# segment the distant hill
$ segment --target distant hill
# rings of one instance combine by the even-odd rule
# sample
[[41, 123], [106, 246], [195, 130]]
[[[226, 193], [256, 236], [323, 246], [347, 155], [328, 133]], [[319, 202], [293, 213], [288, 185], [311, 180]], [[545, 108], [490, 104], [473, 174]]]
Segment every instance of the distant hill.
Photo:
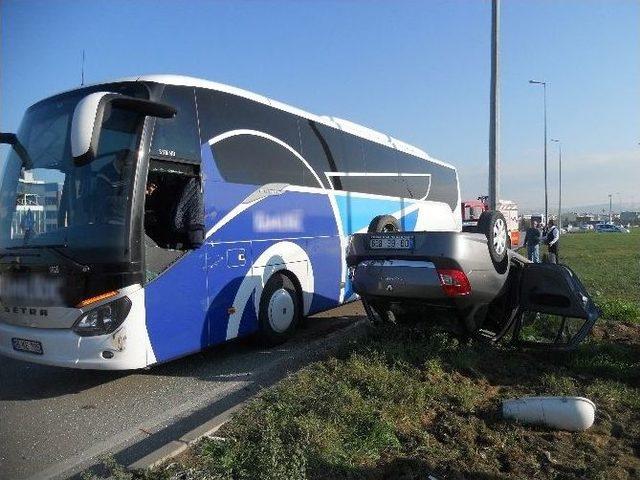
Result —
[[[604, 204], [598, 204], [581, 206], [575, 207], [571, 207], [563, 208], [563, 211], [590, 212], [593, 213], [602, 213], [603, 209], [607, 214], [609, 211], [609, 203]], [[640, 210], [640, 203], [633, 203], [629, 202], [620, 204], [614, 201], [612, 204], [612, 211], [615, 213], [620, 213], [620, 211], [635, 211]]]
[[[609, 213], [609, 203], [603, 203], [603, 204], [599, 204], [563, 207], [563, 212], [592, 213], [603, 213]], [[640, 203], [624, 202], [621, 204], [614, 201], [612, 205], [612, 213], [620, 213], [620, 211], [640, 211]], [[541, 213], [545, 209], [541, 207], [540, 208], [528, 209], [522, 209], [521, 212], [526, 214], [533, 213]], [[549, 211], [554, 214], [557, 213], [557, 204], [553, 205], [549, 205]]]

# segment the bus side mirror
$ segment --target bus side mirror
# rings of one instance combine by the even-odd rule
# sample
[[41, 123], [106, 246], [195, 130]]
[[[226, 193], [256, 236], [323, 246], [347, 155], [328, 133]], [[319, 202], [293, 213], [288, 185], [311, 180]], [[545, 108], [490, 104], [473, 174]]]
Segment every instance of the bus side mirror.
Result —
[[4, 144], [11, 145], [12, 147], [17, 153], [22, 161], [23, 167], [27, 168], [31, 168], [32, 163], [30, 158], [26, 150], [19, 140], [16, 134], [12, 133], [0, 133], [0, 144]]
[[0, 144], [6, 144], [14, 146], [18, 143], [18, 140], [16, 134], [12, 133], [0, 133]]
[[109, 113], [111, 108], [115, 108], [136, 113], [142, 116], [150, 116], [162, 118], [172, 118], [177, 112], [175, 108], [168, 105], [143, 99], [136, 98], [109, 92], [96, 92], [88, 95], [78, 102], [73, 115], [70, 134], [71, 152], [75, 165], [84, 165], [91, 162], [95, 157], [99, 142], [101, 129], [105, 115]]

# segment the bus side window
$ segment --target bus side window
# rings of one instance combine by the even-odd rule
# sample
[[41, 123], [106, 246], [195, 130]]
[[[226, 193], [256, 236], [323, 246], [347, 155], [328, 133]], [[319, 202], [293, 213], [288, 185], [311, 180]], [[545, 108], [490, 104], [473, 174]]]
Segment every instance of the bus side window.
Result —
[[415, 199], [430, 199], [430, 193], [434, 183], [434, 178], [430, 168], [431, 164], [425, 160], [399, 151], [395, 152], [397, 158], [399, 173], [406, 174], [400, 178], [400, 187], [402, 196]]
[[[231, 136], [220, 141], [212, 146], [216, 164], [221, 175], [224, 180], [231, 183], [262, 185], [270, 183], [286, 183], [294, 185], [303, 185], [304, 177], [303, 171], [305, 168], [304, 163], [297, 157], [292, 148], [278, 139], [250, 133]], [[320, 188], [321, 184], [316, 181], [315, 186]]]
[[193, 163], [200, 163], [200, 142], [196, 114], [194, 90], [190, 87], [167, 85], [163, 92], [161, 101], [176, 108], [177, 112], [175, 117], [167, 119], [156, 119], [150, 151], [152, 157], [173, 160], [179, 159]]

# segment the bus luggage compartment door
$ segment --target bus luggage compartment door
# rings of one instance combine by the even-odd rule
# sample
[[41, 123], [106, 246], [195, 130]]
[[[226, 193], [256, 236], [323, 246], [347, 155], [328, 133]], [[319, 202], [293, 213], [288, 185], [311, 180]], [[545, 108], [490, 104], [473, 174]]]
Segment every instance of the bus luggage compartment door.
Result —
[[513, 339], [516, 344], [526, 347], [538, 347], [556, 350], [572, 350], [588, 335], [600, 314], [598, 309], [575, 273], [566, 265], [526, 263], [523, 267], [519, 284], [519, 313], [515, 325]]

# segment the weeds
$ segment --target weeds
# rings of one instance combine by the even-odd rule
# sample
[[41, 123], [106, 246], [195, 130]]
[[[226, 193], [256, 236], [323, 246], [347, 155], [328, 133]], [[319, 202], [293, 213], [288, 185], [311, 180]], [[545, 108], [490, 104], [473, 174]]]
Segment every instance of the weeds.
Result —
[[612, 321], [640, 323], [640, 305], [638, 302], [621, 300], [619, 299], [612, 299], [610, 300], [598, 300], [597, 304], [602, 311], [603, 318]]
[[[339, 356], [310, 366], [261, 394], [220, 431], [226, 441], [204, 439], [181, 467], [187, 471], [202, 471], [214, 478], [254, 479], [315, 478], [423, 478], [424, 471], [446, 478], [599, 478], [624, 478], [640, 469], [640, 460], [627, 453], [638, 447], [640, 407], [636, 373], [640, 356], [637, 345], [618, 345], [593, 339], [571, 355], [536, 355], [503, 348], [487, 349], [485, 345], [465, 344], [450, 336], [418, 325], [376, 329], [364, 343], [351, 346]], [[599, 407], [596, 426], [584, 433], [553, 432], [540, 427], [526, 427], [502, 421], [499, 413], [501, 400], [522, 395], [582, 395], [593, 399]]]
[[[380, 327], [361, 343], [349, 346], [341, 355], [313, 364], [266, 391], [253, 400], [218, 433], [225, 439], [204, 439], [173, 464], [149, 471], [134, 473], [132, 477], [112, 464], [113, 480], [255, 479], [426, 478], [430, 473], [439, 478], [542, 478], [584, 478], [595, 479], [640, 478], [640, 256], [640, 230], [628, 235], [566, 235], [562, 241], [563, 260], [577, 271], [602, 309], [605, 320], [598, 323], [592, 338], [572, 353], [536, 354], [460, 341], [425, 325]], [[574, 433], [553, 431], [504, 422], [500, 414], [501, 400], [526, 395], [585, 395], [597, 403], [596, 424], [586, 432]]]

